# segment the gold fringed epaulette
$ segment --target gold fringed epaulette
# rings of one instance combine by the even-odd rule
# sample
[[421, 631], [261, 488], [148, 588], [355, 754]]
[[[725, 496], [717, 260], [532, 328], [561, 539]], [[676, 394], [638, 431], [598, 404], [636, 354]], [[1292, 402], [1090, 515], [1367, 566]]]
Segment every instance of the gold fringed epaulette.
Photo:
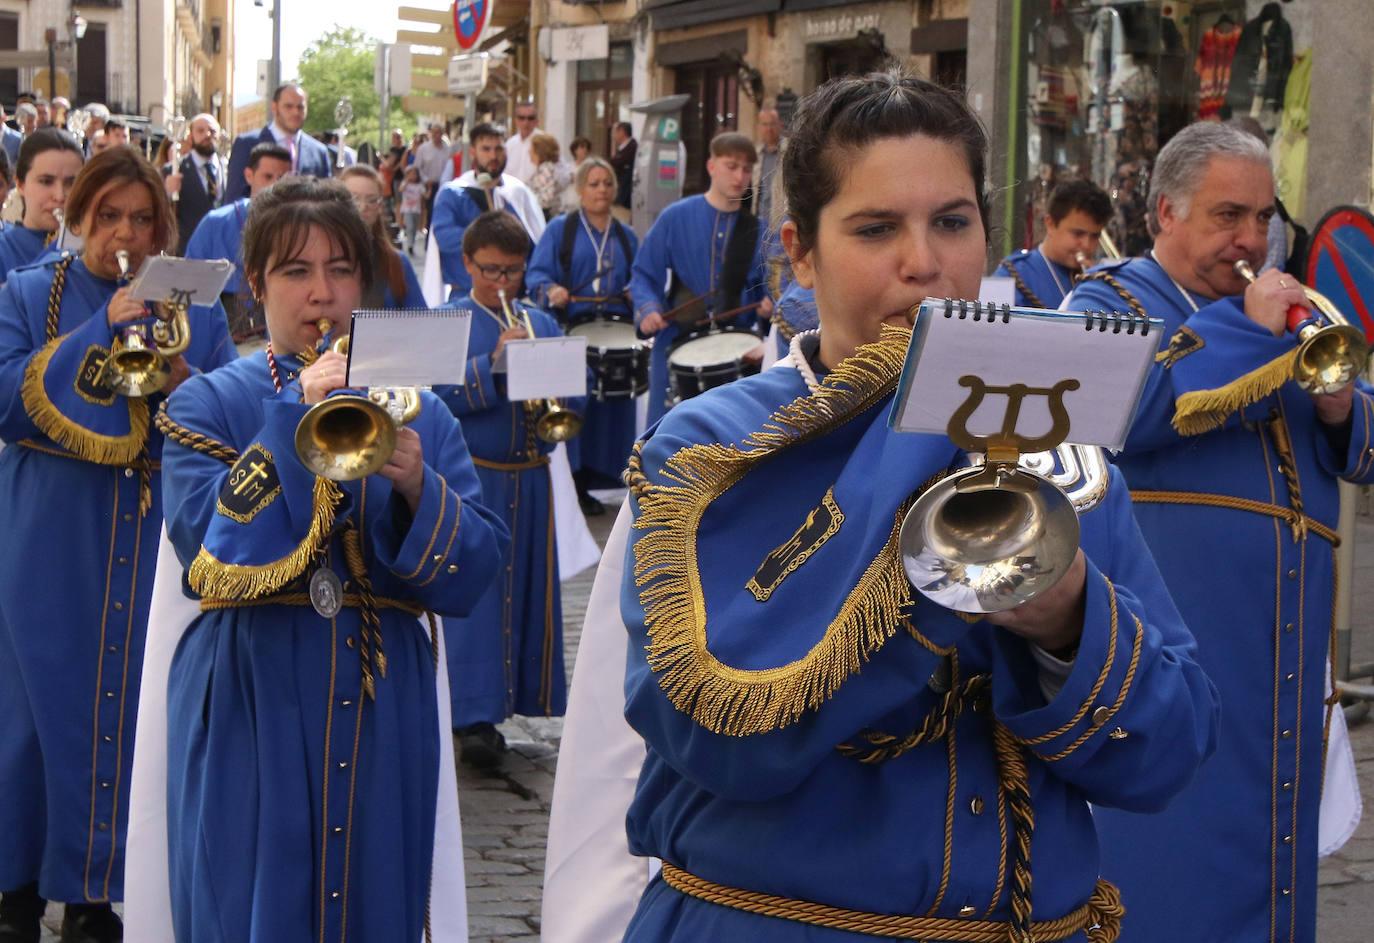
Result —
[[1197, 435], [1219, 428], [1231, 414], [1272, 394], [1292, 378], [1297, 352], [1296, 348], [1216, 389], [1191, 391], [1178, 397], [1172, 424], [1178, 434], [1188, 436]]
[[722, 664], [707, 648], [705, 606], [697, 563], [696, 533], [708, 506], [757, 464], [786, 448], [823, 435], [857, 416], [892, 392], [900, 374], [911, 332], [886, 326], [879, 342], [864, 346], [827, 376], [817, 390], [780, 408], [740, 445], [703, 444], [686, 447], [669, 459], [661, 473], [665, 483], [646, 483], [639, 497], [637, 528], [650, 530], [635, 542], [635, 574], [649, 638], [647, 660], [668, 700], [706, 729], [731, 737], [767, 732], [796, 722], [807, 710], [817, 708], [905, 623], [905, 613], [912, 604], [909, 583], [901, 566], [898, 543], [903, 506], [897, 515], [886, 543], [868, 566], [821, 639], [801, 658], [776, 668], [748, 670]]
[[337, 507], [343, 494], [333, 481], [321, 477], [316, 479], [313, 491], [312, 519], [306, 536], [296, 548], [280, 559], [264, 564], [234, 564], [220, 561], [203, 546], [188, 570], [188, 584], [199, 596], [211, 598], [251, 599], [277, 591], [301, 575], [320, 551], [333, 529]]
[[146, 399], [135, 397], [122, 397], [128, 408], [129, 433], [113, 436], [95, 432], [82, 426], [64, 414], [48, 396], [44, 384], [45, 373], [63, 338], [58, 338], [49, 342], [34, 355], [27, 367], [21, 387], [21, 397], [28, 414], [43, 433], [82, 460], [103, 465], [127, 465], [139, 458], [146, 442], [149, 428], [149, 411]]

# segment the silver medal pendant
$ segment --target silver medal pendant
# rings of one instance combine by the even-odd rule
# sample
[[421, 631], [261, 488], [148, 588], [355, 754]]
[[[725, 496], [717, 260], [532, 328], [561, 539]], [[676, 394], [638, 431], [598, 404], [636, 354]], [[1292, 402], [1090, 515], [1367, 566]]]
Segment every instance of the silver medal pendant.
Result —
[[322, 618], [333, 619], [340, 611], [343, 604], [343, 587], [339, 578], [330, 568], [322, 567], [312, 574], [309, 584], [309, 595], [313, 608]]

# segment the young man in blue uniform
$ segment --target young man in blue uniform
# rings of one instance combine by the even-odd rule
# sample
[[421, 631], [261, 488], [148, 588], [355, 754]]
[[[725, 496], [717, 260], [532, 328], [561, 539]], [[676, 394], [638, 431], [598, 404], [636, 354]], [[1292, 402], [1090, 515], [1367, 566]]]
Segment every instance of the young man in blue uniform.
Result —
[[241, 244], [251, 198], [269, 187], [279, 179], [290, 173], [291, 159], [287, 150], [272, 142], [254, 146], [242, 173], [249, 190], [249, 194], [215, 209], [206, 214], [187, 241], [185, 257], [197, 259], [224, 259], [234, 262], [235, 270], [226, 283], [221, 296], [232, 330], [236, 336], [247, 331], [254, 319], [253, 302], [244, 278]]
[[[566, 693], [562, 638], [562, 614], [548, 457], [555, 445], [538, 438], [535, 425], [548, 407], [544, 401], [512, 402], [506, 395], [505, 373], [494, 372], [508, 341], [528, 337], [530, 327], [538, 337], [557, 337], [562, 333], [552, 316], [515, 300], [521, 291], [529, 247], [524, 228], [510, 213], [492, 212], [477, 217], [463, 235], [464, 264], [473, 286], [472, 294], [451, 300], [446, 306], [472, 310], [465, 384], [435, 389], [461, 422], [487, 505], [503, 517], [511, 536], [510, 549], [495, 579], [467, 618], [445, 622], [455, 727], [466, 763], [490, 767], [499, 763], [506, 744], [496, 725], [512, 715], [559, 716], [565, 711]], [[510, 316], [502, 309], [502, 291], [510, 307]], [[566, 405], [581, 413], [580, 399]]]
[[1165, 811], [1144, 815], [1098, 808], [1094, 817], [1103, 840], [1103, 874], [1120, 884], [1130, 918], [1122, 940], [1277, 941], [1311, 943], [1316, 934], [1317, 832], [1324, 753], [1324, 685], [1334, 604], [1334, 552], [1339, 480], [1374, 481], [1374, 401], [1363, 386], [1331, 395], [1310, 395], [1289, 380], [1296, 341], [1284, 324], [1289, 307], [1308, 303], [1293, 277], [1269, 270], [1250, 286], [1233, 268], [1241, 258], [1258, 270], [1265, 256], [1268, 221], [1275, 211], [1273, 177], [1264, 145], [1236, 128], [1201, 122], [1182, 131], [1160, 152], [1152, 182], [1151, 213], [1159, 235], [1149, 255], [1099, 267], [1073, 291], [1068, 305], [1075, 309], [1136, 309], [1166, 320], [1165, 331], [1128, 443], [1117, 462], [1133, 492], [1137, 519], [1181, 613], [1197, 637], [1199, 660], [1217, 686], [1224, 709], [1217, 753]]
[[1002, 260], [993, 275], [1013, 278], [1016, 286], [1016, 305], [1056, 309], [1072, 288], [1075, 278], [1081, 274], [1080, 255], [1090, 260], [1096, 258], [1101, 232], [1112, 216], [1111, 198], [1100, 188], [1088, 180], [1075, 180], [1058, 184], [1051, 194], [1044, 219], [1045, 237], [1037, 248], [1020, 250]]
[[[728, 131], [712, 139], [707, 167], [711, 183], [707, 193], [682, 199], [666, 208], [647, 233], [637, 255], [630, 287], [637, 327], [655, 340], [650, 364], [648, 422], [650, 426], [667, 411], [669, 394], [668, 357], [675, 341], [703, 319], [755, 303], [757, 307], [721, 321], [719, 325], [751, 329], [760, 318], [767, 320], [773, 307], [768, 299], [760, 222], [741, 207], [758, 155], [748, 136]], [[686, 327], [670, 314], [676, 310], [683, 313]], [[664, 291], [670, 272], [673, 280], [672, 291]]]

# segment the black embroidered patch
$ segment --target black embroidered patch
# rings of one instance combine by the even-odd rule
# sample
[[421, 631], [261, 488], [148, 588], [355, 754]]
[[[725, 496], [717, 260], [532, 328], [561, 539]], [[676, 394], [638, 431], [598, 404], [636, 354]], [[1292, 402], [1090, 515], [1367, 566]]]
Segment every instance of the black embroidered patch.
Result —
[[838, 531], [845, 518], [834, 499], [832, 487], [825, 495], [820, 505], [809, 513], [805, 521], [790, 540], [770, 552], [746, 587], [760, 603], [766, 601], [786, 577], [799, 567]]
[[1205, 341], [1197, 333], [1187, 326], [1183, 326], [1170, 338], [1167, 348], [1157, 353], [1155, 360], [1167, 369], [1183, 357], [1202, 349], [1205, 345]]
[[95, 405], [108, 406], [114, 402], [115, 394], [103, 381], [102, 376], [109, 353], [109, 349], [96, 345], [91, 345], [86, 352], [75, 380], [75, 390], [82, 399]]
[[275, 468], [273, 456], [260, 444], [255, 443], [247, 449], [231, 468], [227, 481], [220, 494], [216, 508], [221, 514], [246, 525], [281, 493], [281, 483]]

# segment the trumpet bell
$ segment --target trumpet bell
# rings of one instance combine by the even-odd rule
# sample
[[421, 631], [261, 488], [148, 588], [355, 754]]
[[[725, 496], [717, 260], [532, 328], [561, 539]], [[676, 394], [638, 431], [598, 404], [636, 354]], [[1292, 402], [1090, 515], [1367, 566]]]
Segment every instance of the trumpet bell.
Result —
[[951, 475], [927, 490], [913, 505], [904, 518], [899, 537], [902, 564], [915, 589], [943, 607], [966, 613], [992, 613], [1018, 607], [1053, 586], [1066, 574], [1078, 551], [1080, 528], [1077, 513], [1069, 496], [1046, 478], [1020, 468], [972, 467]]
[[1329, 324], [1308, 330], [1300, 345], [1294, 369], [1294, 377], [1299, 387], [1312, 394], [1330, 394], [1338, 392], [1353, 382], [1365, 369], [1369, 355], [1369, 347], [1361, 331], [1349, 324]]
[[312, 406], [298, 424], [295, 434], [296, 451], [303, 464], [315, 474], [333, 481], [350, 481], [363, 478], [376, 472], [384, 466], [395, 449], [397, 426], [388, 411], [367, 397], [345, 394], [332, 396]]
[[555, 444], [569, 441], [577, 436], [582, 429], [583, 421], [580, 415], [570, 410], [555, 406], [540, 416], [536, 423], [536, 434], [542, 441]]
[[145, 397], [163, 388], [170, 377], [170, 362], [156, 348], [148, 346], [139, 332], [131, 330], [119, 340], [107, 360], [104, 373], [108, 387], [117, 394], [129, 397]]

